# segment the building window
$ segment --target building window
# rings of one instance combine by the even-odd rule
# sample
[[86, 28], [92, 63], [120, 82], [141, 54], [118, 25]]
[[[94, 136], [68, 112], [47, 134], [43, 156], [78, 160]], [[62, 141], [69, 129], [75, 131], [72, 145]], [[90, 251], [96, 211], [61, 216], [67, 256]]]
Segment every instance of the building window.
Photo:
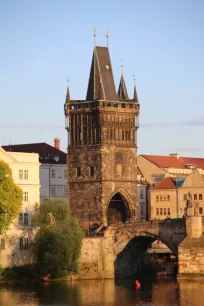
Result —
[[24, 170], [24, 179], [27, 180], [28, 180], [28, 170]]
[[4, 237], [2, 237], [1, 240], [0, 248], [3, 249], [5, 249], [5, 244], [6, 242]]
[[67, 169], [64, 169], [64, 178], [67, 178]]
[[23, 179], [23, 170], [20, 169], [19, 172], [19, 179]]
[[58, 186], [57, 189], [57, 195], [58, 197], [62, 197], [62, 190], [61, 186]]
[[22, 249], [28, 249], [29, 247], [29, 242], [28, 238], [21, 237], [19, 240], [19, 248]]
[[164, 209], [160, 208], [160, 215], [163, 215], [163, 210]]
[[170, 195], [167, 195], [167, 201], [170, 201]]
[[170, 217], [170, 208], [168, 208], [168, 214]]
[[52, 169], [51, 172], [51, 176], [52, 178], [56, 178], [56, 176], [55, 169]]
[[203, 208], [201, 207], [199, 207], [199, 214], [203, 214]]
[[20, 213], [19, 216], [19, 225], [23, 225], [23, 213]]
[[183, 198], [185, 202], [187, 199], [187, 194], [184, 194], [184, 198]]
[[28, 226], [29, 224], [29, 220], [28, 213], [20, 213], [19, 216], [19, 225], [24, 226]]
[[77, 167], [77, 177], [80, 177], [81, 175], [81, 168], [79, 167]]
[[166, 208], [164, 208], [164, 215], [166, 215]]
[[197, 200], [197, 194], [194, 194], [194, 200]]
[[199, 194], [199, 200], [202, 200], [202, 194]]
[[156, 214], [158, 217], [159, 213], [159, 208], [157, 208], [156, 210]]
[[156, 195], [156, 201], [159, 201], [159, 197], [160, 196]]
[[51, 196], [54, 197], [56, 196], [56, 186], [52, 186], [51, 189]]
[[166, 201], [166, 195], [164, 195], [163, 200]]
[[162, 201], [162, 195], [160, 195], [160, 201]]
[[28, 192], [24, 192], [23, 195], [23, 200], [26, 202], [28, 202]]
[[62, 169], [58, 169], [58, 178], [62, 178]]
[[89, 167], [89, 172], [90, 176], [94, 176], [94, 167], [92, 166]]
[[24, 213], [24, 222], [23, 220], [24, 226], [28, 226], [28, 213]]

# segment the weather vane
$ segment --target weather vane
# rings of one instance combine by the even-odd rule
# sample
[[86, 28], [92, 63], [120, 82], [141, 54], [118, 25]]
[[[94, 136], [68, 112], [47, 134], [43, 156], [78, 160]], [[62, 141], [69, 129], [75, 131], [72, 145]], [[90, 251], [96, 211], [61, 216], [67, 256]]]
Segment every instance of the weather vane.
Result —
[[107, 46], [108, 48], [108, 44], [109, 34], [108, 36], [109, 32], [110, 31], [106, 30], [106, 36], [107, 42]]
[[135, 75], [133, 75], [134, 85], [135, 87]]
[[94, 46], [96, 46], [96, 28], [94, 28], [94, 35], [93, 33], [94, 39]]

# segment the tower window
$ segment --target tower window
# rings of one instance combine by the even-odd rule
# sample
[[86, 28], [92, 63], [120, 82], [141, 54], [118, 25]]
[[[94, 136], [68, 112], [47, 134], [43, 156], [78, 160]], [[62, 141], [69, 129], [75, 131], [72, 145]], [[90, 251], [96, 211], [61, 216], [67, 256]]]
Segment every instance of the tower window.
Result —
[[89, 169], [90, 176], [94, 176], [94, 167], [92, 166], [90, 166]]
[[81, 168], [79, 167], [77, 167], [77, 177], [80, 177], [81, 175]]

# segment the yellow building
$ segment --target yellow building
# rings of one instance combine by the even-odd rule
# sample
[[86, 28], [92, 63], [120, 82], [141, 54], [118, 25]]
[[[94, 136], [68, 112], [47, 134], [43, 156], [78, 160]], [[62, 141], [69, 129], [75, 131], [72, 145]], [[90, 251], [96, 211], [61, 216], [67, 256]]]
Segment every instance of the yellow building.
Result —
[[0, 254], [0, 266], [4, 267], [6, 266], [26, 264], [30, 263], [31, 260], [30, 255], [30, 245], [33, 239], [32, 216], [33, 210], [36, 203], [40, 203], [40, 192], [39, 169], [40, 164], [39, 161], [39, 155], [35, 153], [27, 153], [7, 152], [0, 146], [0, 159], [7, 163], [11, 169], [14, 181], [23, 191], [23, 201], [20, 213], [18, 217], [13, 222], [8, 230], [3, 237], [1, 235], [0, 246], [1, 247]]
[[158, 183], [150, 192], [150, 215], [152, 219], [157, 219], [161, 220], [169, 217], [172, 218], [182, 218], [185, 214], [186, 205], [187, 205], [189, 201], [193, 202], [195, 208], [200, 215], [204, 215], [204, 178], [197, 169], [193, 169], [190, 174], [186, 177], [181, 178], [169, 177], [165, 178], [162, 182]]

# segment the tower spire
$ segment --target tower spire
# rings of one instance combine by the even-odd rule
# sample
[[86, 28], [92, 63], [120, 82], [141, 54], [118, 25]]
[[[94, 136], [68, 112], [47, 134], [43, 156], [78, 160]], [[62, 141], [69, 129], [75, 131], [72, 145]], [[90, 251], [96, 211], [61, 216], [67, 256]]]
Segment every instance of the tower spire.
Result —
[[66, 99], [66, 103], [70, 103], [71, 99], [70, 98], [70, 94], [69, 85], [70, 81], [68, 77], [67, 78], [67, 90]]
[[121, 77], [119, 86], [118, 91], [118, 96], [119, 100], [129, 100], [129, 98], [125, 82], [123, 72], [123, 62], [121, 59]]
[[137, 103], [139, 102], [138, 99], [136, 87], [136, 82], [135, 75], [133, 75], [134, 85], [134, 93], [133, 98], [134, 102], [138, 102]]

